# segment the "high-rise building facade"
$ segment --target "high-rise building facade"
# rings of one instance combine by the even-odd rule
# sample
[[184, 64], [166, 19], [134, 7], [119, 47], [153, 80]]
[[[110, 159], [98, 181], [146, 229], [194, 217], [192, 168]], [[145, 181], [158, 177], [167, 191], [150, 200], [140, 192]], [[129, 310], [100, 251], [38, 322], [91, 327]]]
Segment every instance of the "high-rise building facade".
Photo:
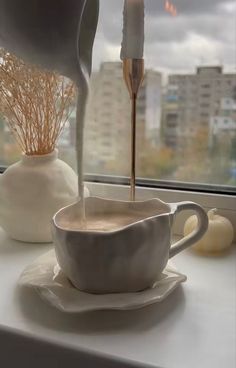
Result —
[[156, 147], [160, 145], [160, 137], [161, 119], [162, 97], [162, 78], [161, 74], [156, 71], [150, 70], [146, 70], [144, 80], [139, 94], [138, 107], [137, 113], [138, 119], [142, 118], [144, 122], [145, 138], [149, 144]]
[[[131, 126], [130, 122], [131, 108], [130, 98], [123, 78], [122, 62], [103, 62], [99, 71], [93, 74], [91, 81], [91, 91], [86, 120], [85, 145], [85, 155], [88, 162], [92, 162], [93, 167], [97, 163], [98, 167], [104, 165], [109, 161], [129, 160], [130, 154], [130, 144]], [[150, 70], [145, 73], [145, 77], [139, 93], [137, 104], [137, 157], [146, 142], [157, 145], [159, 142], [160, 133], [159, 135], [161, 115], [161, 74]]]
[[122, 79], [122, 65], [118, 62], [116, 63], [108, 62], [102, 64], [99, 72], [93, 74], [91, 80], [91, 90], [86, 119], [85, 150], [87, 159], [102, 165], [108, 160], [115, 160], [120, 155], [121, 159], [127, 148], [127, 135], [129, 132], [129, 97], [126, 88]]
[[190, 138], [195, 136], [197, 129], [202, 128], [209, 132], [210, 125], [213, 117], [218, 117], [225, 118], [230, 117], [233, 122], [235, 113], [234, 108], [222, 109], [222, 104], [225, 99], [236, 100], [236, 74], [224, 74], [221, 66], [211, 66], [207, 67], [197, 67], [196, 74], [174, 75], [170, 75], [168, 81], [164, 102], [163, 122], [165, 143], [172, 148], [180, 148], [186, 144], [186, 140], [191, 141]]

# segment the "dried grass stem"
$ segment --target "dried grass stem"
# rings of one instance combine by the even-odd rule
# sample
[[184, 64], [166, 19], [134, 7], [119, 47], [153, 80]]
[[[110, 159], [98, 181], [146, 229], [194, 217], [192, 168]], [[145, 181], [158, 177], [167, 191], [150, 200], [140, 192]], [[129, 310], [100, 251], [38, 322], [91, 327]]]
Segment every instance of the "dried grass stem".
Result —
[[27, 64], [4, 50], [0, 48], [0, 109], [7, 122], [10, 129], [23, 152], [28, 155], [40, 155], [52, 152], [56, 145], [59, 136], [72, 110], [75, 94], [75, 87], [73, 83], [67, 79], [55, 73], [43, 70], [31, 65]]

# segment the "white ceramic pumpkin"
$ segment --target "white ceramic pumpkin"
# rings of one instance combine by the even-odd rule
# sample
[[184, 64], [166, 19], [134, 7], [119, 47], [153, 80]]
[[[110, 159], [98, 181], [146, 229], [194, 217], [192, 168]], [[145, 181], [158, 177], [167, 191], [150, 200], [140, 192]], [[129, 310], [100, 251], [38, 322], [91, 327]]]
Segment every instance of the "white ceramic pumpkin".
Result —
[[[230, 221], [226, 218], [217, 214], [216, 213], [217, 209], [211, 209], [208, 213], [209, 224], [208, 229], [202, 239], [193, 245], [193, 249], [197, 250], [198, 252], [211, 254], [218, 253], [223, 251], [230, 247], [232, 243], [234, 236], [234, 230], [232, 225]], [[184, 228], [184, 235], [190, 234], [197, 226], [197, 218], [194, 214], [193, 216], [189, 217], [185, 223]]]

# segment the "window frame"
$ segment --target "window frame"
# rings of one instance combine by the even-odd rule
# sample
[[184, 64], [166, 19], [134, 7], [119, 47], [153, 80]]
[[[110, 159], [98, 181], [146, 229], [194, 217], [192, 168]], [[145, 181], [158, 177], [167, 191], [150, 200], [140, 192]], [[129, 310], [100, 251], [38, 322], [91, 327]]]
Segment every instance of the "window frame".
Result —
[[[199, 184], [194, 183], [167, 181], [150, 179], [138, 178], [136, 191], [138, 200], [150, 199], [156, 197], [168, 203], [184, 201], [191, 201], [196, 202], [202, 206], [207, 211], [213, 208], [217, 208], [219, 214], [227, 217], [231, 222], [234, 228], [234, 242], [236, 242], [236, 192], [234, 186], [231, 192], [225, 191], [223, 185], [221, 190], [217, 190], [215, 185]], [[85, 184], [88, 188], [91, 196], [129, 200], [129, 178], [127, 177], [110, 176], [106, 175], [86, 174], [85, 177]], [[183, 231], [183, 225], [190, 213], [189, 211], [185, 211], [179, 215], [175, 222], [173, 230], [173, 235], [182, 235]], [[0, 166], [0, 174], [6, 170], [7, 166]]]
[[[158, 189], [173, 190], [188, 192], [204, 193], [215, 194], [223, 195], [236, 196], [236, 187], [232, 186], [228, 186], [222, 185], [200, 183], [179, 181], [169, 180], [161, 180], [153, 179], [138, 177], [136, 183], [138, 187]], [[118, 184], [126, 186], [130, 185], [129, 184], [129, 178], [124, 176], [107, 175], [99, 174], [85, 174], [85, 181], [90, 182], [105, 184]]]
[[[138, 188], [162, 189], [172, 191], [176, 191], [191, 192], [209, 194], [221, 195], [225, 195], [229, 196], [236, 197], [236, 187], [232, 186], [228, 186], [211, 184], [199, 183], [178, 181], [168, 180], [170, 181], [145, 178], [137, 178], [136, 184]], [[89, 183], [96, 183], [114, 185], [122, 185], [128, 187], [129, 185], [129, 178], [124, 176], [120, 176], [100, 174], [85, 174], [85, 181]], [[0, 166], [0, 174], [4, 173], [8, 166]]]

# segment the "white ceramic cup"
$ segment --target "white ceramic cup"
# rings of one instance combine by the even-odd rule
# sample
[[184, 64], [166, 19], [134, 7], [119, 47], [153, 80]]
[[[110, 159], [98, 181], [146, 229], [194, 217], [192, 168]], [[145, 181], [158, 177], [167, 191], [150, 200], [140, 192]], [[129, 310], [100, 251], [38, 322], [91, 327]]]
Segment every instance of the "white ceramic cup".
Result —
[[[93, 197], [88, 197], [86, 201], [86, 212], [87, 218], [91, 215], [138, 212], [143, 214], [143, 219], [129, 224], [118, 229], [110, 231], [69, 230], [62, 226], [65, 220], [69, 221], [78, 217], [80, 212], [80, 202], [68, 206], [58, 211], [53, 218], [53, 236], [57, 260], [62, 270], [76, 288], [91, 293], [101, 293], [132, 292], [142, 290], [152, 286], [160, 277], [169, 259], [181, 251], [190, 246], [201, 238], [207, 230], [208, 224], [208, 217], [201, 206], [192, 202], [165, 203], [157, 199], [133, 202], [112, 200]], [[171, 230], [176, 214], [183, 210], [195, 210], [198, 220], [198, 225], [197, 229], [171, 246]]]

